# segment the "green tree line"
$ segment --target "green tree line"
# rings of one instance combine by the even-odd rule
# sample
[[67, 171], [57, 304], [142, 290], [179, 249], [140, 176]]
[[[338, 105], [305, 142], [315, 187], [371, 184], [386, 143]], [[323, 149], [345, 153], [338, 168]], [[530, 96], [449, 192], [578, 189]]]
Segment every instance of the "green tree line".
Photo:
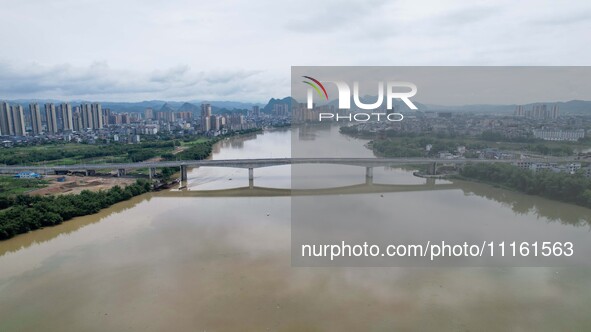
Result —
[[[453, 152], [460, 146], [464, 146], [473, 153], [467, 153], [466, 158], [477, 157], [473, 152], [487, 148], [496, 148], [504, 150], [524, 150], [544, 155], [559, 156], [570, 156], [574, 154], [574, 144], [584, 144], [583, 140], [577, 143], [569, 142], [548, 142], [528, 136], [516, 137], [508, 137], [501, 133], [493, 131], [487, 131], [475, 136], [460, 135], [456, 133], [419, 133], [394, 130], [388, 130], [378, 133], [361, 130], [356, 126], [344, 126], [339, 129], [341, 133], [355, 137], [375, 139], [372, 143], [372, 148], [377, 154], [387, 157], [409, 157], [432, 156], [442, 151]], [[426, 144], [434, 145], [430, 152], [425, 152]]]
[[56, 145], [51, 145], [46, 148], [30, 147], [7, 149], [0, 150], [0, 163], [9, 165], [28, 164], [37, 162], [58, 160], [66, 158], [86, 159], [100, 157], [127, 155], [132, 162], [142, 161], [157, 156], [162, 152], [158, 149], [171, 149], [176, 144], [172, 141], [163, 141], [147, 142], [139, 144], [119, 144], [97, 145], [86, 145], [82, 146], [66, 145], [62, 146]]
[[4, 200], [10, 200], [7, 208], [0, 211], [0, 240], [8, 239], [18, 234], [23, 233], [43, 227], [56, 225], [75, 217], [93, 214], [114, 204], [147, 192], [151, 190], [151, 184], [144, 180], [137, 180], [137, 182], [123, 187], [115, 186], [108, 190], [95, 192], [86, 190], [77, 195], [45, 196], [38, 196], [18, 195]]
[[581, 172], [575, 174], [563, 173], [557, 173], [550, 171], [541, 171], [535, 172], [525, 169], [521, 169], [513, 165], [503, 164], [486, 164], [468, 164], [460, 171], [460, 175], [465, 178], [477, 180], [509, 188], [526, 194], [537, 195], [548, 198], [575, 204], [591, 208], [591, 179], [585, 177]]

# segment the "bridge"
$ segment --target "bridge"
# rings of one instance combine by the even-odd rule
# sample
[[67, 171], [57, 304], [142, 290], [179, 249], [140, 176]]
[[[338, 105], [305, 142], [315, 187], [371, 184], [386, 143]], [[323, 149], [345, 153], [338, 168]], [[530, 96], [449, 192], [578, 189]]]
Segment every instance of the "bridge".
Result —
[[496, 163], [539, 162], [561, 163], [576, 161], [572, 158], [504, 159], [447, 159], [425, 158], [261, 158], [258, 159], [198, 160], [166, 161], [151, 162], [119, 163], [87, 164], [61, 165], [48, 166], [44, 165], [26, 166], [28, 165], [0, 166], [0, 173], [9, 174], [15, 174], [25, 170], [48, 174], [47, 173], [73, 172], [77, 171], [86, 172], [100, 170], [117, 170], [119, 175], [124, 175], [127, 169], [149, 169], [149, 177], [152, 178], [155, 174], [156, 168], [179, 167], [181, 175], [181, 181], [187, 181], [187, 169], [199, 167], [220, 167], [243, 168], [249, 170], [249, 181], [251, 185], [254, 178], [254, 169], [258, 168], [285, 165], [318, 164], [329, 164], [366, 167], [366, 179], [373, 179], [373, 167], [409, 165], [421, 165], [426, 164], [430, 165], [430, 171], [433, 175], [437, 168], [437, 164]]

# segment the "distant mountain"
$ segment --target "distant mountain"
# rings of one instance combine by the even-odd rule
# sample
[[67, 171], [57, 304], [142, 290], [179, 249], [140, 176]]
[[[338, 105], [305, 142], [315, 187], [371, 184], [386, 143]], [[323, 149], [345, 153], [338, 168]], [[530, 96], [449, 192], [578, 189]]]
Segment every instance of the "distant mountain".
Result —
[[[201, 101], [191, 101], [187, 102], [175, 101], [153, 100], [137, 102], [113, 102], [78, 100], [68, 100], [67, 102], [75, 106], [85, 103], [92, 103], [97, 102], [101, 104], [103, 108], [108, 108], [116, 112], [144, 112], [146, 108], [151, 108], [157, 111], [161, 109], [165, 104], [174, 110], [199, 112]], [[218, 111], [227, 110], [227, 111], [251, 109], [255, 105], [262, 107], [265, 104], [257, 103], [251, 103], [227, 101], [213, 101], [209, 102], [204, 102], [212, 105], [212, 111]], [[47, 103], [51, 103], [58, 104], [65, 101], [54, 99], [19, 99], [15, 100], [6, 100], [12, 104], [28, 105], [30, 103], [37, 103], [41, 105]], [[0, 100], [5, 100], [1, 98]]]
[[544, 104], [548, 105], [552, 105], [556, 104], [559, 106], [561, 113], [582, 114], [587, 114], [585, 115], [591, 114], [591, 101], [576, 100], [572, 100], [567, 102], [561, 102], [553, 103], [555, 102], [540, 103], [530, 104], [526, 105], [526, 109], [531, 109], [535, 105]]
[[[441, 111], [462, 112], [485, 113], [489, 113], [506, 114], [513, 113], [517, 105], [515, 104], [479, 104], [454, 106], [442, 105], [426, 104], [413, 100], [418, 109], [422, 111]], [[591, 101], [576, 100], [572, 100], [567, 102], [539, 102], [522, 105], [527, 109], [531, 109], [535, 106], [545, 104], [549, 107], [552, 105], [558, 105], [560, 110], [561, 114], [591, 114]], [[404, 113], [405, 112], [411, 111], [405, 103], [400, 100], [396, 99], [393, 103], [396, 110]], [[372, 103], [377, 100], [377, 96], [365, 96], [360, 98], [363, 103]], [[338, 100], [331, 100], [327, 104], [338, 106]], [[351, 105], [354, 106], [353, 98], [351, 98]]]
[[286, 104], [288, 105], [288, 109], [292, 109], [291, 108], [292, 103], [296, 103], [297, 101], [291, 97], [286, 97], [282, 99], [279, 99], [271, 98], [267, 104], [266, 104], [262, 110], [262, 112], [267, 113], [271, 113], [273, 109], [275, 104]]
[[213, 107], [211, 108], [215, 107], [219, 109], [225, 109], [229, 110], [238, 109], [252, 109], [253, 106], [263, 106], [263, 104], [257, 103], [250, 103], [230, 101], [206, 101], [192, 100], [188, 102], [190, 103], [197, 104], [208, 103]]
[[174, 112], [175, 110], [176, 109], [172, 107], [172, 106], [167, 103], [165, 103], [160, 109], [159, 111], [162, 112]]
[[427, 104], [419, 110], [432, 111], [460, 112], [475, 113], [482, 113], [501, 114], [513, 112], [516, 106], [517, 105], [494, 105], [482, 104], [453, 106], [443, 105], [439, 105]]
[[[433, 105], [425, 105], [425, 110], [436, 111], [474, 112], [481, 113], [491, 113], [508, 114], [513, 113], [517, 105], [518, 104], [493, 105], [485, 104], [483, 105], [469, 105], [455, 106]], [[561, 114], [591, 114], [591, 101], [572, 100], [567, 102], [538, 102], [521, 105], [527, 110], [531, 110], [535, 106], [544, 104], [549, 107], [553, 105], [558, 105]]]
[[[106, 102], [96, 101], [76, 100], [74, 101], [67, 101], [74, 106], [84, 103], [88, 103], [97, 102], [101, 103], [103, 108], [108, 108], [116, 112], [143, 112], [147, 108], [151, 108], [156, 111], [160, 110], [169, 111], [186, 111], [195, 113], [199, 113], [201, 101], [191, 101], [187, 102], [173, 101], [153, 100], [137, 102]], [[431, 104], [423, 104], [413, 99], [413, 103], [422, 111], [439, 111], [511, 114], [517, 105], [513, 104], [504, 104], [492, 105], [488, 104], [480, 105], [469, 105], [451, 106]], [[266, 105], [255, 103], [251, 103], [228, 101], [217, 101], [205, 102], [212, 105], [212, 111], [217, 114], [220, 113], [238, 111], [243, 112], [250, 109], [256, 105], [262, 107], [262, 112], [269, 113], [272, 111], [275, 104], [287, 104], [291, 110], [291, 104], [298, 101], [290, 97], [280, 98], [282, 99], [271, 98]], [[545, 104], [549, 106], [557, 104], [559, 106], [561, 114], [591, 114], [591, 101], [577, 100], [572, 100], [567, 102], [543, 102], [531, 103], [524, 105], [525, 109], [532, 109], [534, 105]], [[60, 104], [63, 100], [47, 99], [18, 99], [16, 100], [6, 100], [12, 104], [19, 104], [25, 106], [32, 102], [40, 104], [49, 103]], [[401, 112], [410, 111], [406, 105], [400, 100], [395, 100], [394, 104], [397, 110]], [[376, 96], [365, 96], [360, 99], [365, 103], [370, 103], [375, 102]], [[338, 107], [338, 100], [332, 100], [327, 103]], [[351, 105], [354, 105], [353, 100], [351, 100]]]
[[194, 113], [199, 112], [201, 108], [194, 104], [187, 102], [186, 102], [181, 105], [181, 107], [176, 111], [183, 112], [190, 112]]

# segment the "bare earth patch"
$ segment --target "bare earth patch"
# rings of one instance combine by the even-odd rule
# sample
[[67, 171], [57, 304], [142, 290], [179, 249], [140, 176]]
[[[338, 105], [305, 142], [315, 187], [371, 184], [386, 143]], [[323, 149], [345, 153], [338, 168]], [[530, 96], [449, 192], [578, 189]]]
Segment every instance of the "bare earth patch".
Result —
[[118, 185], [122, 187], [135, 182], [135, 178], [112, 177], [100, 176], [102, 177], [92, 176], [65, 176], [65, 182], [58, 182], [56, 178], [63, 177], [56, 175], [49, 175], [44, 178], [50, 181], [50, 183], [47, 187], [34, 190], [28, 193], [32, 195], [50, 195], [73, 194], [77, 194], [84, 190], [96, 191], [109, 189], [114, 186]]

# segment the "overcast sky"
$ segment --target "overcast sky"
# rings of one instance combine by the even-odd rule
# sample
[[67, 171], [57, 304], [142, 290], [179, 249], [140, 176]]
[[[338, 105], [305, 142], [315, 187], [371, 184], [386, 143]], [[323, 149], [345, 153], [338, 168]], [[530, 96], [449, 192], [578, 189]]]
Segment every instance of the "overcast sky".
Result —
[[79, 99], [110, 101], [137, 101], [153, 99], [178, 100], [225, 100], [265, 102], [272, 97], [283, 97], [290, 94], [290, 66], [295, 65], [589, 65], [591, 61], [591, 1], [455, 1], [307, 0], [289, 1], [267, 0], [234, 1], [132, 0], [0, 0], [2, 27], [0, 31], [0, 99], [34, 98]]

